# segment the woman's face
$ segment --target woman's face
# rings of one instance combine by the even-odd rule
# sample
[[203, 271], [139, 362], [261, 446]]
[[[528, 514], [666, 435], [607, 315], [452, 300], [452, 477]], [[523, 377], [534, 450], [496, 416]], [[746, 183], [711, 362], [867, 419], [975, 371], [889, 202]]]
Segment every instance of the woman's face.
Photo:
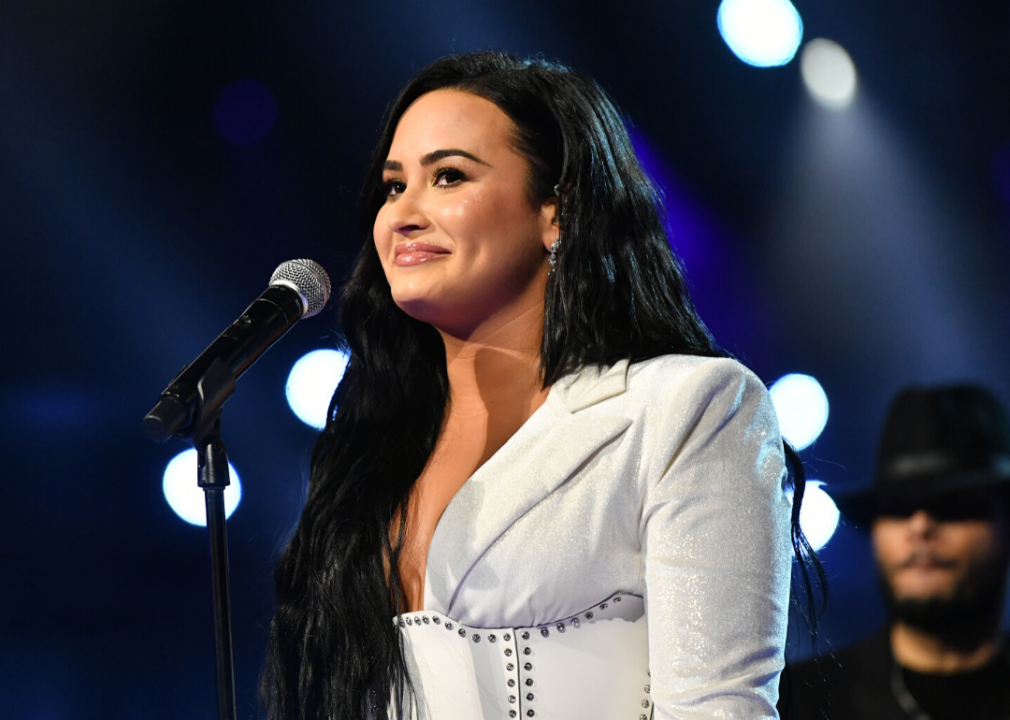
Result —
[[374, 222], [374, 240], [396, 304], [408, 314], [454, 336], [466, 339], [481, 329], [491, 329], [537, 307], [542, 308], [546, 284], [548, 247], [557, 236], [554, 199], [535, 207], [528, 197], [528, 161], [512, 147], [514, 124], [493, 102], [461, 90], [438, 90], [421, 96], [405, 111], [397, 125], [383, 173], [387, 197]]

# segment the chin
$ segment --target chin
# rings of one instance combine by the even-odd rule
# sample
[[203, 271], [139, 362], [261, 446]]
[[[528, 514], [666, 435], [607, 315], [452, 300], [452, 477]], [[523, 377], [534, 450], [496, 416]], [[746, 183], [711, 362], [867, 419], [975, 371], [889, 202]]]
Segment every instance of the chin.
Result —
[[959, 582], [919, 584], [897, 583], [893, 589], [886, 582], [882, 583], [884, 598], [890, 617], [922, 630], [933, 633], [956, 632], [979, 623], [985, 624], [1000, 616], [1002, 605], [1001, 576], [983, 578], [980, 583], [972, 582], [973, 578], [963, 579]]
[[398, 293], [394, 292], [392, 296], [395, 304], [404, 312], [413, 318], [421, 321], [430, 323], [434, 312], [433, 304], [427, 296], [416, 293]]

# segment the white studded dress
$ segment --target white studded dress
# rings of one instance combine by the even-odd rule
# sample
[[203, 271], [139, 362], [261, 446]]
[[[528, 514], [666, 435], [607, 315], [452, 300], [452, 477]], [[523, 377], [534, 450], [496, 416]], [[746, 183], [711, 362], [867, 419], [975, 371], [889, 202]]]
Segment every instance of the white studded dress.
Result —
[[630, 365], [625, 361], [603, 371], [584, 370], [555, 383], [546, 401], [514, 436], [463, 485], [438, 522], [427, 557], [424, 610], [398, 617], [414, 693], [399, 702], [408, 715], [426, 720], [677, 720], [774, 718], [785, 644], [791, 553], [783, 455], [775, 414], [764, 385], [735, 360], [666, 356]]

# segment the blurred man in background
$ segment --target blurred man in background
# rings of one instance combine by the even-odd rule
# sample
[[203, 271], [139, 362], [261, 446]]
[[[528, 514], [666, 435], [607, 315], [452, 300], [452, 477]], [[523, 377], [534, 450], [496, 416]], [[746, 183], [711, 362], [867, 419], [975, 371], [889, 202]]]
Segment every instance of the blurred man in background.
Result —
[[870, 489], [836, 498], [843, 514], [856, 524], [870, 529], [873, 551], [888, 612], [888, 626], [860, 644], [791, 668], [784, 676], [779, 710], [787, 720], [1007, 720], [1010, 716], [1010, 655], [1001, 626], [1004, 592], [1010, 560], [1010, 434], [1006, 413], [993, 395], [982, 387], [962, 386], [905, 389], [894, 399], [885, 423], [876, 476]]

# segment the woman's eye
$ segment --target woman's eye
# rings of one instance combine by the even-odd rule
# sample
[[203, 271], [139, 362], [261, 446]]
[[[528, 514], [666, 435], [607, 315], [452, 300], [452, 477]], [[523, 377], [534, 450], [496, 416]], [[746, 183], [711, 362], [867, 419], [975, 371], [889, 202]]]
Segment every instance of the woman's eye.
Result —
[[387, 198], [395, 198], [405, 190], [405, 184], [399, 180], [388, 180], [383, 183], [384, 193]]
[[434, 185], [437, 186], [447, 187], [455, 185], [465, 180], [466, 176], [463, 172], [455, 168], [443, 168], [436, 171], [434, 175]]

